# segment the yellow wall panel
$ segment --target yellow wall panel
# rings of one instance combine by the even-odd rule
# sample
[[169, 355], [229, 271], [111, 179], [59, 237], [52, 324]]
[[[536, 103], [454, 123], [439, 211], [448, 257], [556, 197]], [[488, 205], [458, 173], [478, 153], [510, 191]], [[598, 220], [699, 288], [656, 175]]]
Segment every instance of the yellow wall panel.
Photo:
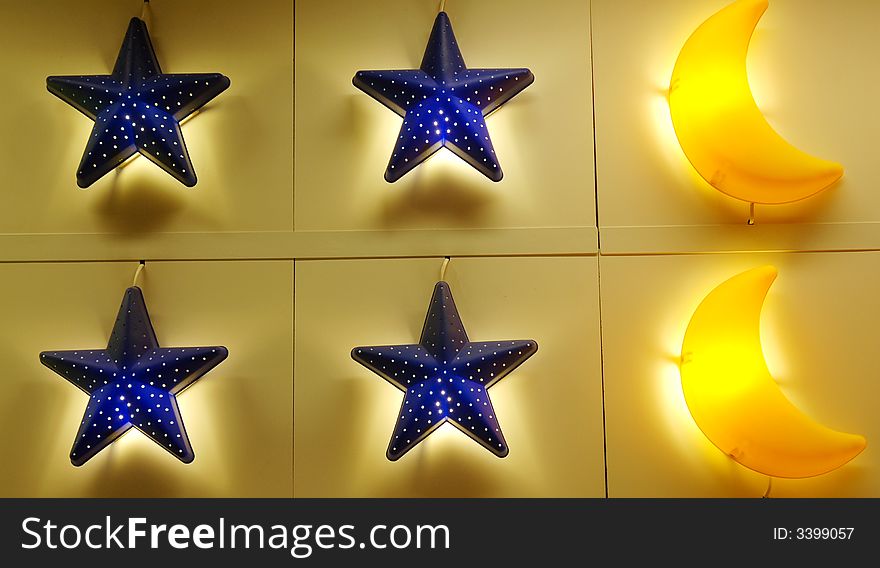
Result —
[[39, 362], [40, 351], [106, 347], [125, 288], [130, 285], [136, 263], [0, 264], [0, 358], [3, 362], [3, 389], [0, 398], [0, 430], [9, 434], [0, 438], [4, 467], [0, 468], [0, 495], [7, 497], [98, 497], [121, 496], [201, 497], [290, 496], [292, 492], [292, 262], [199, 262], [147, 263], [140, 283], [161, 346], [225, 345], [230, 356], [180, 395], [179, 407], [197, 458], [190, 465], [182, 464], [137, 430], [128, 432], [81, 467], [72, 467], [68, 455], [89, 397]]
[[77, 188], [75, 176], [93, 122], [46, 90], [48, 75], [110, 74], [130, 18], [141, 14], [142, 1], [84, 0], [80, 2], [0, 2], [0, 13], [7, 45], [16, 47], [0, 52], [0, 66], [8, 79], [3, 82], [6, 103], [0, 109], [4, 135], [0, 140], [5, 189], [0, 196], [0, 233], [122, 233], [147, 242], [155, 232], [292, 230], [293, 136], [292, 82], [293, 76], [293, 8], [288, 0], [256, 2], [152, 0], [146, 18], [160, 65], [165, 73], [220, 72], [231, 78], [231, 85], [181, 128], [200, 182], [188, 189], [142, 156], [108, 174], [85, 191]]
[[[418, 68], [437, 9], [437, 0], [319, 1], [152, 0], [146, 17], [160, 62], [167, 72], [223, 72], [233, 84], [182, 127], [200, 182], [190, 190], [141, 157], [83, 192], [74, 177], [92, 122], [45, 90], [48, 74], [103, 74], [111, 70], [130, 17], [141, 14], [142, 0], [0, 3], [8, 49], [0, 51], [2, 93], [0, 152], [0, 354], [4, 387], [0, 392], [0, 496], [597, 497], [611, 497], [757, 497], [768, 480], [723, 456], [698, 430], [684, 404], [677, 364], [684, 330], [697, 304], [718, 283], [748, 268], [771, 262], [781, 270], [763, 308], [762, 337], [768, 364], [784, 393], [800, 408], [831, 428], [866, 435], [868, 448], [845, 467], [815, 479], [774, 481], [772, 497], [879, 497], [876, 356], [880, 252], [789, 252], [880, 249], [880, 181], [875, 164], [880, 82], [874, 72], [880, 4], [866, 1], [772, 0], [752, 41], [748, 66], [753, 95], [774, 129], [800, 149], [844, 164], [844, 180], [814, 198], [793, 205], [757, 207], [757, 226], [747, 227], [748, 205], [724, 196], [701, 180], [685, 158], [672, 129], [665, 94], [678, 52], [692, 31], [729, 0], [560, 0], [551, 4], [521, 0], [450, 0], [446, 6], [467, 64], [473, 67], [530, 67], [537, 80], [486, 121], [505, 176], [497, 185], [444, 150], [393, 185], [382, 177], [402, 119], [350, 84], [357, 69]], [[141, 284], [162, 346], [226, 344], [231, 356], [181, 395], [180, 406], [197, 459], [182, 465], [140, 434], [132, 431], [78, 469], [67, 458], [87, 397], [38, 362], [42, 349], [103, 348], [136, 263], [91, 261], [148, 258]], [[417, 342], [443, 254], [454, 255], [447, 276], [471, 340], [535, 338], [539, 352], [490, 390], [511, 454], [500, 460], [449, 425], [437, 430], [396, 463], [384, 458], [402, 393], [349, 357], [353, 346]], [[592, 95], [594, 91], [598, 167], [594, 165]], [[607, 434], [603, 433], [603, 359]]]
[[397, 389], [350, 358], [353, 346], [417, 343], [442, 260], [438, 259], [321, 261], [298, 261], [296, 273], [295, 497], [425, 497], [429, 496], [504, 497], [552, 496], [595, 497], [604, 496], [604, 477], [596, 258], [452, 259], [446, 276], [471, 341], [502, 339], [535, 339], [540, 346], [537, 353], [489, 390], [511, 453], [499, 459], [450, 425], [443, 425], [394, 463], [384, 456], [403, 394]]
[[876, 356], [876, 323], [880, 313], [878, 294], [880, 253], [831, 253], [617, 257], [601, 259], [603, 334], [609, 496], [616, 497], [760, 497], [766, 488], [767, 478], [735, 463], [707, 440], [690, 417], [682, 392], [678, 364], [684, 331], [697, 305], [715, 286], [744, 270], [770, 263], [780, 271], [765, 300], [761, 323], [762, 344], [769, 369], [787, 398], [803, 411], [832, 429], [865, 435], [869, 447], [848, 464], [828, 474], [810, 479], [773, 480], [772, 497], [880, 497], [880, 456], [874, 448], [880, 438], [880, 423], [875, 419], [880, 365]]
[[[757, 207], [758, 224], [790, 222], [811, 223], [808, 237], [797, 239], [787, 231], [782, 235], [766, 232], [749, 242], [740, 235], [748, 217], [748, 204], [723, 195], [700, 178], [681, 150], [672, 127], [666, 96], [675, 60], [688, 37], [700, 24], [731, 0], [592, 0], [593, 61], [595, 77], [595, 93], [599, 219], [602, 227], [631, 227], [723, 225], [700, 233], [694, 243], [682, 243], [676, 232], [645, 232], [646, 244], [627, 242], [630, 251], [646, 246], [658, 251], [725, 248], [729, 238], [744, 246], [767, 250], [784, 249], [806, 240], [813, 249], [835, 248], [842, 224], [880, 222], [880, 194], [875, 190], [880, 181], [872, 144], [880, 127], [880, 114], [875, 111], [880, 94], [880, 82], [873, 70], [880, 43], [874, 24], [880, 17], [880, 3], [857, 1], [832, 3], [819, 0], [772, 0], [752, 39], [748, 61], [749, 81], [756, 100], [771, 125], [792, 144], [813, 155], [842, 163], [846, 171], [842, 180], [823, 193], [795, 204]], [[845, 234], [846, 248], [865, 248], [868, 239], [876, 247], [878, 225], [860, 226], [856, 235]], [[609, 232], [609, 244], [616, 246], [618, 232]]]
[[468, 67], [529, 67], [535, 75], [535, 82], [489, 117], [486, 123], [505, 176], [497, 185], [444, 149], [392, 185], [382, 178], [403, 119], [351, 85], [355, 72], [364, 69], [413, 69], [419, 66], [439, 6], [436, 0], [388, 0], [346, 3], [300, 0], [296, 4], [296, 230], [346, 230], [595, 226], [588, 1], [574, 0], [554, 1], [552, 10], [540, 2], [486, 0], [449, 2], [446, 8]]

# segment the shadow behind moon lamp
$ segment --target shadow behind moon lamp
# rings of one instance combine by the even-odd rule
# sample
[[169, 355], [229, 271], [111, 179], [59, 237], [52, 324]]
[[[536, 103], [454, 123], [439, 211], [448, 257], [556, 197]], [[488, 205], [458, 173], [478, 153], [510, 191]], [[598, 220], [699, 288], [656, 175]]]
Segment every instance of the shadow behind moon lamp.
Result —
[[183, 424], [177, 400], [180, 393], [226, 358], [229, 352], [222, 346], [170, 348], [159, 346], [140, 288], [133, 286], [126, 291], [106, 349], [59, 351], [47, 351], [40, 354], [40, 362], [89, 395], [89, 400], [70, 455], [72, 465], [81, 466], [133, 426], [184, 463], [191, 463], [195, 456]]
[[81, 112], [95, 122], [76, 175], [78, 187], [86, 188], [136, 154], [140, 153], [185, 185], [191, 187], [197, 183], [197, 178], [183, 139], [180, 123], [228, 87], [231, 81], [220, 73], [190, 74], [163, 74], [158, 63], [145, 22], [138, 18], [132, 18], [112, 72], [108, 75], [51, 76], [46, 79], [49, 91]]
[[719, 191], [737, 199], [757, 204], [782, 204], [807, 198], [829, 187], [843, 175], [843, 168], [839, 164], [810, 156], [788, 143], [769, 125], [756, 104], [749, 86], [746, 61], [751, 35], [768, 5], [768, 0], [737, 0], [711, 17], [696, 29], [683, 46], [674, 67], [668, 97], [673, 126], [681, 147], [690, 162], [703, 179]]
[[713, 289], [698, 306], [688, 325], [682, 345], [680, 372], [682, 387], [688, 408], [695, 422], [709, 440], [723, 452], [745, 467], [772, 477], [789, 478], [811, 477], [832, 471], [850, 461], [865, 448], [866, 442], [863, 436], [834, 431], [815, 421], [792, 404], [777, 386], [766, 365], [760, 339], [760, 315], [765, 297], [778, 272], [773, 266], [763, 266], [736, 275]]
[[395, 182], [444, 146], [491, 180], [498, 183], [503, 175], [484, 118], [535, 81], [529, 69], [472, 69], [466, 67], [446, 12], [441, 11], [437, 16], [419, 70], [358, 71], [353, 78], [354, 85], [402, 117], [403, 123], [384, 176], [387, 182]]

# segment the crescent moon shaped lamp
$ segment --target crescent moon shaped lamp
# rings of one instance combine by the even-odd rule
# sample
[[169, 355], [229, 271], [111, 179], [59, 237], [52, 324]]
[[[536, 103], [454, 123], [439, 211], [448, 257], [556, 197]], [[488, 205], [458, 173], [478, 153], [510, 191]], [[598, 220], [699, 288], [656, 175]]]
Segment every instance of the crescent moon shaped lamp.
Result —
[[126, 291], [106, 349], [63, 351], [47, 351], [40, 354], [40, 362], [89, 395], [89, 400], [70, 454], [72, 464], [79, 467], [131, 428], [137, 429], [184, 463], [191, 463], [195, 456], [183, 424], [177, 400], [180, 393], [226, 358], [229, 352], [223, 346], [170, 348], [159, 346], [140, 288], [132, 286]]
[[696, 29], [683, 46], [674, 67], [668, 97], [673, 126], [682, 150], [701, 177], [722, 193], [750, 203], [779, 204], [797, 201], [811, 196], [829, 187], [843, 175], [843, 167], [839, 164], [810, 156], [788, 143], [768, 124], [754, 100], [749, 85], [746, 64], [747, 53], [753, 31], [768, 6], [768, 0], [737, 0], [711, 17]]
[[442, 10], [437, 16], [419, 70], [358, 71], [353, 78], [353, 84], [403, 118], [403, 123], [384, 176], [387, 182], [394, 182], [423, 162], [441, 148], [446, 147], [495, 183], [503, 177], [484, 118], [534, 82], [534, 77], [529, 69], [479, 69], [466, 67], [447, 14]]
[[445, 422], [451, 424], [498, 457], [505, 457], [509, 451], [488, 392], [489, 388], [516, 368], [537, 351], [537, 342], [530, 340], [513, 340], [474, 342], [469, 340], [456, 307], [448, 283], [441, 281], [435, 285], [419, 343], [407, 345], [356, 347], [351, 352], [352, 358], [383, 378], [405, 394], [386, 454], [389, 460], [396, 461]]
[[95, 122], [76, 175], [78, 187], [86, 188], [133, 156], [140, 153], [185, 185], [192, 188], [198, 181], [183, 139], [180, 123], [230, 86], [230, 80], [220, 73], [186, 74], [164, 74], [158, 64], [145, 21], [132, 17], [111, 75], [51, 76], [47, 78], [47, 89]]
[[708, 294], [695, 311], [687, 328], [682, 346], [681, 375], [682, 386], [687, 405], [696, 423], [709, 440], [723, 452], [745, 467], [772, 477], [801, 478], [823, 474], [842, 466], [861, 452], [867, 444], [864, 437], [832, 430], [815, 421], [797, 408], [785, 397], [770, 374], [763, 356], [760, 338], [760, 314], [765, 297], [778, 272], [773, 266], [763, 266], [742, 273], [724, 282]]

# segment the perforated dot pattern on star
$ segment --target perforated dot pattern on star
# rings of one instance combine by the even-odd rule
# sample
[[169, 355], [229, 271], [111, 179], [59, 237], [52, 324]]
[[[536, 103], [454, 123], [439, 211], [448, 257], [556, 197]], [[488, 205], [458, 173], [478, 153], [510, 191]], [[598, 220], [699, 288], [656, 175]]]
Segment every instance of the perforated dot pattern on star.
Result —
[[87, 116], [95, 122], [76, 175], [79, 187], [86, 188], [139, 152], [187, 186], [195, 186], [197, 178], [182, 135], [180, 123], [228, 87], [231, 81], [222, 74], [163, 74], [155, 54], [146, 25], [141, 19], [132, 18], [111, 75], [51, 76], [46, 79], [48, 90]]
[[441, 148], [446, 147], [493, 181], [501, 181], [503, 174], [485, 123], [485, 117], [531, 84], [535, 76], [527, 69], [467, 69], [446, 12], [440, 12], [436, 19], [420, 68], [415, 70], [358, 71], [353, 79], [353, 84], [404, 118], [392, 155], [385, 173], [385, 179], [390, 182], [398, 180]]
[[404, 392], [404, 398], [386, 454], [389, 460], [396, 461], [443, 423], [450, 423], [499, 457], [507, 456], [509, 450], [487, 390], [537, 351], [537, 342], [530, 340], [514, 340], [470, 343], [447, 283], [439, 282], [435, 286], [419, 343], [408, 345], [357, 347], [352, 350], [352, 358], [382, 377]]
[[94, 350], [48, 351], [40, 354], [40, 362], [89, 395], [89, 401], [70, 454], [71, 463], [79, 467], [134, 426], [184, 463], [190, 463], [195, 457], [182, 421], [177, 402], [177, 395], [227, 357], [229, 352], [222, 346], [202, 347], [164, 348], [159, 346], [140, 288], [132, 287], [127, 289], [106, 349]]

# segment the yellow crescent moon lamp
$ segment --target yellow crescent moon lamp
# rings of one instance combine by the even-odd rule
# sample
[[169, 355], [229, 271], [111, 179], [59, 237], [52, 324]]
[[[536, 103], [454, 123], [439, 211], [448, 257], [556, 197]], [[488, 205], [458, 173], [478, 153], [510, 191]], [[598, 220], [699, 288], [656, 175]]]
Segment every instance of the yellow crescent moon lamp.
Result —
[[823, 474], [842, 466], [861, 452], [867, 444], [864, 437], [832, 430], [815, 421], [797, 408], [782, 393], [767, 368], [760, 341], [760, 314], [766, 294], [778, 274], [773, 266], [763, 266], [742, 273], [724, 282], [708, 294], [695, 311], [688, 325], [682, 346], [681, 375], [682, 386], [687, 405], [696, 423], [709, 440], [723, 452], [745, 467], [772, 477], [803, 478]]
[[722, 193], [750, 203], [777, 204], [793, 202], [812, 196], [836, 182], [843, 174], [842, 165], [808, 155], [787, 142], [768, 124], [753, 98], [748, 81], [746, 61], [751, 36], [759, 20], [769, 5], [767, 0], [737, 0], [712, 16], [696, 29], [683, 46], [674, 67], [668, 97], [673, 126], [682, 150], [701, 177]]

